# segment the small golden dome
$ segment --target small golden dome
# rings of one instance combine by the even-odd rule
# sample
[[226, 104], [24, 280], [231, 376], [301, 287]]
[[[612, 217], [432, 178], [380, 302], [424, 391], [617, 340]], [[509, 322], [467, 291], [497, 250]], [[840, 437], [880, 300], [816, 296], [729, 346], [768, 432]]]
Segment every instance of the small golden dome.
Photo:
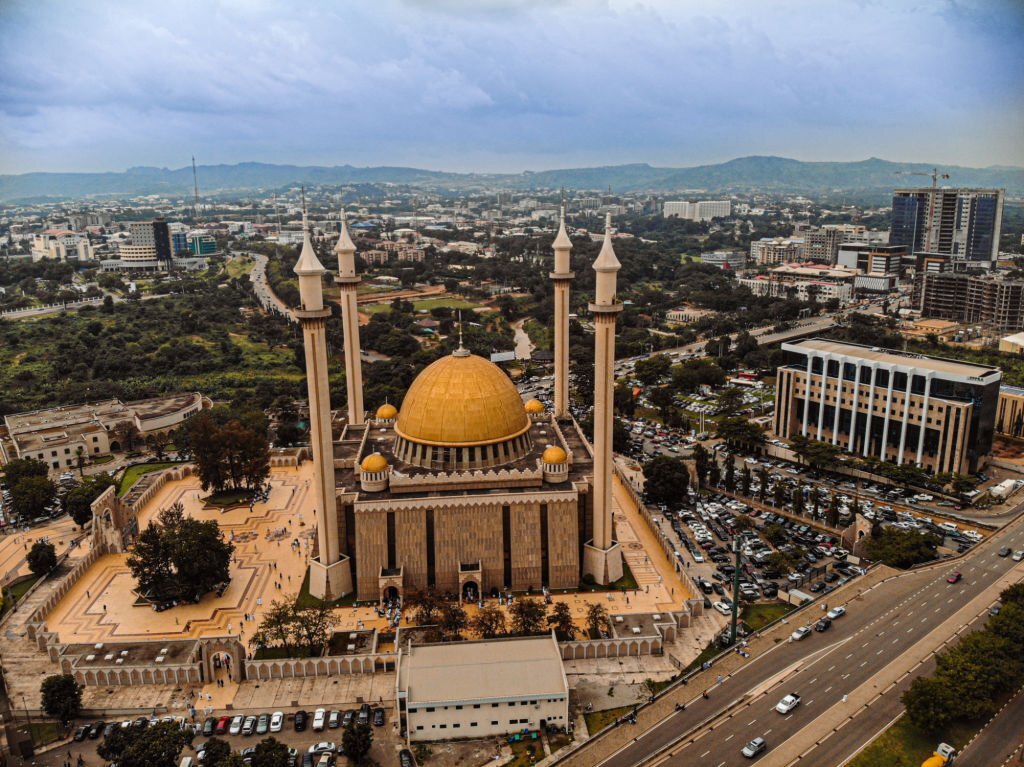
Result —
[[526, 402], [524, 408], [526, 413], [533, 414], [539, 414], [544, 413], [546, 409], [542, 402], [536, 399], [531, 399]]
[[369, 473], [379, 473], [387, 470], [389, 463], [380, 453], [372, 453], [364, 458], [361, 464], [361, 471]]
[[530, 422], [524, 411], [522, 400], [515, 386], [502, 370], [488, 360], [464, 351], [438, 359], [419, 374], [407, 392], [395, 428], [397, 434], [406, 440], [429, 445], [459, 447], [491, 444], [515, 438], [530, 429]]
[[376, 418], [380, 420], [389, 420], [393, 419], [397, 416], [398, 412], [394, 405], [387, 403], [378, 408], [376, 412]]
[[542, 461], [547, 464], [564, 464], [567, 460], [567, 454], [561, 447], [555, 446], [548, 446], [542, 454]]

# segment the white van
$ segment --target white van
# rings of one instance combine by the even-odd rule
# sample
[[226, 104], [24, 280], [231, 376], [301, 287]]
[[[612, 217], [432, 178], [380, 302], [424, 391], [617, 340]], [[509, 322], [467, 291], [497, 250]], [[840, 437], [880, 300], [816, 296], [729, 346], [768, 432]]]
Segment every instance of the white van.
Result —
[[326, 710], [322, 708], [315, 709], [312, 725], [312, 731], [317, 732], [321, 731], [324, 729], [326, 721]]
[[942, 522], [937, 525], [937, 527], [944, 531], [951, 533], [955, 533], [958, 529], [958, 527], [956, 524], [949, 522]]
[[194, 762], [193, 757], [189, 756], [184, 756], [180, 761], [178, 767], [193, 767]]

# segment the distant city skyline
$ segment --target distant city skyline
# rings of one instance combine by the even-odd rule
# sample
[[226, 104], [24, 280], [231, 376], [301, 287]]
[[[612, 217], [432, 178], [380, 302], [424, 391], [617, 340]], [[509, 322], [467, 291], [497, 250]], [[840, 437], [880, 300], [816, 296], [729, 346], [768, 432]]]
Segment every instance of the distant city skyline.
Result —
[[642, 162], [681, 168], [756, 154], [839, 161], [879, 157], [902, 162], [1024, 166], [1024, 50], [1024, 8], [1013, 0], [934, 3], [843, 0], [826, 4], [790, 0], [734, 3], [600, 0], [382, 0], [372, 3], [333, 4], [320, 0], [296, 6], [277, 0], [192, 0], [159, 4], [101, 0], [80, 6], [57, 0], [12, 0], [1, 5], [0, 92], [0, 173], [122, 170], [133, 166], [184, 167], [194, 153], [201, 165], [253, 161], [307, 165], [396, 165], [451, 171], [507, 172]]

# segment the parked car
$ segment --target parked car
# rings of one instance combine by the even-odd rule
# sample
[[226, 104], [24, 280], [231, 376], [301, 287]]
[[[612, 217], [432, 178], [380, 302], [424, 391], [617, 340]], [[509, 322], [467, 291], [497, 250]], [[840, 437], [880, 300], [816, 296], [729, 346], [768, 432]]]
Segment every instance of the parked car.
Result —
[[256, 725], [256, 729], [255, 731], [257, 735], [263, 735], [269, 732], [270, 718], [270, 714], [264, 713], [259, 715]]
[[385, 712], [383, 708], [376, 708], [373, 712], [373, 725], [379, 727], [384, 726], [385, 722]]
[[223, 735], [227, 733], [233, 717], [227, 716], [221, 716], [214, 729], [214, 735]]
[[757, 737], [751, 741], [741, 750], [741, 754], [745, 757], [750, 758], [754, 758], [766, 750], [767, 745], [765, 739], [762, 737]]
[[319, 742], [309, 747], [308, 752], [312, 754], [325, 753], [334, 753], [337, 749], [337, 745], [333, 742], [326, 741], [322, 742]]
[[352, 722], [355, 716], [355, 712], [352, 710], [347, 710], [343, 713], [342, 720], [342, 727], [347, 728]]
[[337, 729], [340, 724], [340, 712], [336, 710], [329, 711], [328, 720], [328, 725], [327, 725], [329, 729]]
[[88, 738], [93, 740], [98, 739], [103, 732], [106, 726], [106, 722], [102, 721], [96, 721], [90, 728], [88, 734]]
[[412, 752], [407, 749], [403, 749], [399, 755], [399, 759], [400, 767], [416, 767], [414, 758]]
[[244, 718], [241, 734], [245, 736], [250, 736], [254, 734], [257, 724], [257, 716], [251, 715]]
[[846, 610], [845, 606], [836, 606], [829, 610], [826, 617], [831, 620], [833, 620], [843, 616], [846, 614]]
[[826, 617], [821, 619], [817, 621], [813, 629], [818, 632], [822, 632], [826, 631], [830, 628], [832, 623], [831, 619]]
[[228, 731], [228, 735], [240, 735], [244, 725], [245, 717], [241, 715], [236, 715], [231, 721]]
[[271, 733], [276, 733], [282, 731], [284, 720], [284, 713], [279, 711], [271, 715], [269, 727]]
[[308, 723], [308, 713], [303, 710], [295, 712], [294, 721], [294, 730], [297, 732], [304, 732]]
[[790, 637], [792, 641], [799, 641], [803, 639], [808, 636], [811, 632], [811, 628], [808, 626], [803, 626], [798, 628], [793, 632]]
[[325, 728], [326, 722], [326, 710], [322, 708], [319, 708], [315, 710], [312, 723], [312, 731], [317, 732], [321, 731]]
[[90, 733], [91, 727], [90, 725], [83, 725], [76, 729], [73, 738], [74, 742], [80, 742], [86, 739]]
[[217, 717], [211, 717], [206, 718], [203, 724], [201, 732], [203, 736], [208, 737], [214, 735], [216, 726], [218, 722]]

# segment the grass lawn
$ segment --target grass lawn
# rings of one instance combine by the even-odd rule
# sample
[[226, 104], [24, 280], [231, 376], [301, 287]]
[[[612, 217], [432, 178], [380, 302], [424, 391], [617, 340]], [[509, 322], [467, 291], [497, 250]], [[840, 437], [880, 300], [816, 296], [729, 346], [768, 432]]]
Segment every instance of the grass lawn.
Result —
[[753, 604], [743, 607], [742, 618], [751, 631], [759, 631], [766, 625], [784, 616], [795, 609], [795, 606], [781, 602], [763, 604]]
[[[301, 608], [320, 605], [323, 601], [309, 594], [309, 570], [307, 569], [300, 592], [297, 597], [295, 603], [297, 607]], [[331, 607], [348, 606], [352, 606], [355, 602], [354, 594], [340, 598], [329, 603]]]
[[230, 277], [235, 278], [241, 277], [250, 273], [254, 266], [255, 262], [250, 258], [246, 256], [236, 256], [226, 263], [225, 270]]
[[[412, 301], [415, 311], [429, 311], [430, 309], [443, 307], [454, 309], [474, 309], [481, 305], [463, 299], [447, 297], [449, 298], [433, 298]], [[390, 311], [391, 307], [390, 302], [386, 303], [365, 305], [360, 307], [360, 310], [372, 315], [373, 314]]]
[[603, 729], [613, 724], [616, 720], [632, 711], [634, 706], [631, 705], [600, 711], [591, 712], [584, 715], [588, 730], [591, 736]]
[[559, 735], [548, 737], [549, 746], [552, 753], [554, 753], [564, 748], [572, 743], [572, 739], [569, 735], [559, 734]]
[[143, 475], [179, 465], [179, 462], [154, 462], [148, 463], [136, 464], [127, 468], [120, 481], [118, 489], [118, 495], [123, 496]]
[[539, 739], [535, 741], [533, 740], [515, 742], [511, 746], [513, 757], [512, 761], [505, 763], [510, 767], [529, 767], [544, 758], [544, 754], [543, 745]]
[[0, 615], [6, 614], [40, 578], [37, 576], [33, 576], [8, 588], [5, 595], [2, 606], [0, 609]]
[[251, 500], [252, 494], [250, 490], [246, 489], [232, 489], [213, 494], [204, 499], [205, 504], [216, 506], [228, 506], [242, 504], [246, 504]]
[[589, 591], [593, 592], [602, 591], [615, 591], [638, 590], [638, 585], [627, 563], [623, 560], [623, 577], [611, 584], [604, 586], [582, 582], [578, 588], [582, 591]]
[[90, 462], [95, 465], [108, 463], [114, 460], [114, 455], [102, 455], [92, 458]]
[[62, 733], [58, 723], [49, 721], [38, 721], [32, 720], [30, 731], [28, 724], [19, 725], [18, 729], [23, 732], [28, 732], [32, 735], [33, 741], [36, 746], [44, 745], [60, 739]]
[[978, 729], [979, 725], [956, 724], [940, 736], [921, 733], [904, 717], [883, 733], [852, 761], [849, 767], [918, 767], [931, 755], [940, 741], [948, 743], [960, 749]]

